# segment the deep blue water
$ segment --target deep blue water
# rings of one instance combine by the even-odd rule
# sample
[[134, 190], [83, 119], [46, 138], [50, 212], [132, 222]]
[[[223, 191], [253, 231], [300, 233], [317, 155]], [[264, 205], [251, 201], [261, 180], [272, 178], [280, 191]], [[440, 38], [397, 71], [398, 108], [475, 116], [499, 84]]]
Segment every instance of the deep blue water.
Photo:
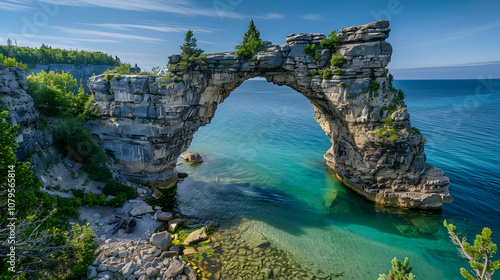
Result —
[[178, 194], [182, 210], [192, 215], [219, 221], [224, 225], [235, 224], [244, 218], [256, 221], [255, 227], [279, 247], [292, 253], [298, 261], [328, 272], [345, 274], [338, 279], [377, 279], [379, 273], [388, 273], [392, 257], [408, 257], [418, 279], [462, 279], [458, 268], [469, 265], [459, 257], [441, 224], [445, 218], [457, 225], [471, 240], [485, 225], [493, 229], [495, 242], [500, 243], [500, 141], [500, 128], [498, 109], [500, 105], [500, 80], [456, 80], [396, 81], [395, 86], [405, 91], [412, 124], [427, 137], [426, 152], [428, 162], [442, 168], [451, 179], [450, 190], [456, 201], [444, 205], [441, 213], [433, 213], [387, 209], [368, 202], [341, 186], [324, 163], [323, 155], [332, 144], [314, 119], [312, 107], [305, 97], [289, 88], [272, 85], [263, 80], [250, 80], [241, 85], [218, 109], [212, 122], [198, 131], [189, 150], [200, 152], [206, 161], [200, 165], [190, 166], [179, 161], [178, 169], [189, 173], [190, 177], [179, 184]]

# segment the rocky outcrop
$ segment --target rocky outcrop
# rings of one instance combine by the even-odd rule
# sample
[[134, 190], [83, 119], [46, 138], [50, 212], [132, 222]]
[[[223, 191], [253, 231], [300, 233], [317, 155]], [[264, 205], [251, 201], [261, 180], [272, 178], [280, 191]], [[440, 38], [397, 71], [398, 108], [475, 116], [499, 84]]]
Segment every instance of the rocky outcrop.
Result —
[[27, 77], [24, 69], [15, 67], [5, 68], [3, 64], [0, 64], [0, 111], [8, 110], [9, 114], [7, 120], [10, 125], [19, 125], [17, 140], [18, 146], [15, 150], [17, 160], [22, 161], [27, 160], [31, 162], [34, 170], [46, 170], [48, 165], [60, 157], [58, 153], [52, 145], [53, 143], [49, 128], [34, 105], [32, 97], [26, 92], [27, 88]]
[[[390, 29], [387, 20], [343, 29], [338, 33], [341, 43], [339, 49], [332, 53], [327, 49], [319, 49], [320, 55], [314, 58], [303, 51], [306, 44], [318, 44], [326, 35], [314, 33], [288, 35], [285, 44], [279, 45], [264, 41], [264, 48], [249, 59], [230, 52], [209, 54], [202, 60], [189, 66], [187, 70], [177, 66], [181, 56], [176, 55], [169, 57], [169, 70], [176, 76], [162, 77], [129, 75], [114, 79], [103, 74], [89, 79], [88, 85], [98, 104], [101, 120], [90, 121], [87, 125], [100, 140], [102, 146], [119, 160], [131, 179], [139, 182], [160, 185], [167, 179], [177, 175], [174, 169], [178, 156], [189, 147], [194, 133], [202, 126], [210, 122], [218, 105], [245, 80], [257, 77], [264, 77], [273, 84], [289, 86], [305, 96], [314, 107], [316, 119], [332, 141], [332, 146], [325, 155], [328, 165], [335, 170], [338, 178], [345, 184], [371, 200], [381, 203], [412, 208], [434, 208], [452, 200], [448, 190], [449, 180], [441, 170], [427, 163], [424, 150], [427, 139], [411, 126], [405, 104], [396, 99], [387, 76], [387, 65], [391, 58], [392, 46], [384, 40], [389, 36]], [[336, 71], [329, 63], [333, 55], [344, 55], [345, 63]], [[314, 75], [313, 70], [331, 69], [333, 76]], [[384, 125], [390, 107], [394, 111]]]
[[74, 76], [74, 77], [78, 82], [83, 81], [85, 91], [89, 92], [88, 86], [85, 81], [94, 75], [98, 75], [103, 73], [109, 69], [114, 69], [114, 66], [106, 65], [93, 65], [87, 64], [83, 65], [63, 64], [38, 64], [34, 67], [30, 67], [29, 72], [31, 74], [37, 74], [43, 71], [48, 72], [53, 71], [56, 73], [63, 73], [61, 72], [69, 73]]

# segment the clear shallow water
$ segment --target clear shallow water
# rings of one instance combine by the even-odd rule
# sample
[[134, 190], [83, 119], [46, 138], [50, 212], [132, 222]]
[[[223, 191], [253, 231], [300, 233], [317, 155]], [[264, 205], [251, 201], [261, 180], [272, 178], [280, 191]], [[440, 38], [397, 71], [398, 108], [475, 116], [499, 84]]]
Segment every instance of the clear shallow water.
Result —
[[401, 260], [408, 257], [416, 275], [421, 279], [461, 279], [459, 267], [467, 265], [458, 255], [442, 226], [442, 220], [446, 218], [454, 223], [472, 239], [484, 226], [489, 226], [495, 233], [494, 239], [500, 244], [500, 181], [498, 173], [500, 166], [500, 125], [497, 119], [500, 105], [500, 81], [494, 81], [477, 92], [478, 80], [451, 81], [396, 81], [395, 86], [405, 90], [412, 123], [430, 140], [425, 149], [429, 162], [445, 170], [452, 182], [451, 190], [456, 202], [444, 205], [442, 214], [384, 209], [368, 202], [341, 186], [324, 163], [323, 155], [331, 145], [329, 140], [313, 117], [312, 105], [301, 95], [288, 87], [279, 87], [262, 80], [252, 80], [244, 83], [219, 107], [212, 123], [199, 129], [189, 150], [200, 152], [206, 161], [200, 165], [189, 166], [180, 162], [178, 169], [189, 173], [187, 180], [179, 184], [178, 194], [183, 212], [200, 217], [214, 219], [224, 224], [238, 223], [242, 217], [256, 221], [258, 229], [278, 246], [294, 254], [298, 261], [331, 273], [345, 273], [340, 279], [377, 279], [378, 273], [388, 273], [391, 258], [396, 256]]

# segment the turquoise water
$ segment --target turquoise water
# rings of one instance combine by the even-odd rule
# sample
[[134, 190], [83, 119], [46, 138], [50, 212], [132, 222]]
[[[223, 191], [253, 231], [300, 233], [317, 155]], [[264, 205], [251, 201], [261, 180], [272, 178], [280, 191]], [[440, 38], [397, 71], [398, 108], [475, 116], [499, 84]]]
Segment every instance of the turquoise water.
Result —
[[298, 261], [327, 272], [344, 274], [338, 279], [377, 279], [379, 273], [388, 273], [392, 257], [408, 257], [418, 279], [461, 279], [459, 268], [467, 265], [458, 255], [442, 226], [444, 217], [454, 223], [471, 239], [486, 225], [495, 231], [494, 239], [500, 244], [500, 181], [498, 173], [500, 166], [500, 127], [497, 110], [500, 106], [500, 80], [492, 81], [478, 90], [481, 80], [451, 81], [396, 81], [395, 85], [406, 92], [411, 121], [430, 140], [425, 149], [429, 162], [444, 169], [451, 180], [451, 191], [456, 201], [445, 205], [441, 213], [432, 213], [382, 208], [366, 201], [339, 184], [325, 164], [323, 155], [331, 145], [329, 140], [313, 117], [313, 110], [306, 98], [289, 88], [272, 85], [263, 80], [250, 80], [241, 85], [218, 109], [211, 124], [201, 128], [195, 135], [190, 150], [200, 152], [206, 162], [193, 167], [179, 161], [178, 169], [189, 173], [190, 177], [179, 184], [178, 193], [181, 210], [190, 215], [219, 221], [224, 225], [236, 224], [243, 218], [256, 221], [256, 227], [279, 247], [292, 253]]

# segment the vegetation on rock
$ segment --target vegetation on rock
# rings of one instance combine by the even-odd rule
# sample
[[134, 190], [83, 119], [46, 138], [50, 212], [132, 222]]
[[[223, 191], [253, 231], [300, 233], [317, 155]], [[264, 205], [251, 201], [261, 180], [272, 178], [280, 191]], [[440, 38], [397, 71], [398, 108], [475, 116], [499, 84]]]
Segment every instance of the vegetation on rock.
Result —
[[[76, 225], [72, 227], [65, 221], [71, 206], [67, 199], [58, 199], [40, 191], [41, 184], [36, 178], [33, 171], [29, 171], [29, 162], [23, 163], [17, 161], [13, 151], [18, 145], [14, 140], [17, 135], [18, 126], [10, 126], [4, 121], [0, 121], [0, 183], [0, 257], [0, 279], [40, 279], [44, 278], [53, 279], [78, 279], [85, 276], [86, 268], [95, 260], [97, 245], [94, 240], [95, 236], [89, 227]], [[15, 207], [17, 212], [8, 212], [6, 199], [12, 184], [8, 182], [8, 170], [15, 170]], [[9, 242], [10, 229], [6, 226], [8, 222], [7, 217], [16, 217], [16, 243]], [[16, 257], [16, 272], [9, 271], [10, 264], [8, 264], [11, 247], [15, 247]], [[5, 111], [0, 114], [0, 119], [6, 119], [9, 114]]]
[[107, 160], [101, 149], [96, 145], [90, 132], [84, 128], [73, 119], [68, 119], [65, 125], [54, 133], [55, 146], [62, 153], [69, 158], [74, 161], [83, 163], [83, 169], [89, 174], [89, 178], [93, 180], [105, 181], [111, 179], [111, 173], [109, 169], [102, 164]]
[[248, 30], [244, 35], [242, 43], [236, 47], [235, 55], [241, 55], [245, 57], [249, 58], [253, 57], [254, 53], [260, 51], [263, 47], [263, 43], [260, 37], [260, 32], [257, 30], [253, 20], [251, 20], [249, 25]]
[[0, 63], [5, 65], [3, 66], [7, 68], [9, 67], [13, 67], [24, 68], [28, 73], [29, 69], [28, 66], [22, 63], [19, 62], [18, 63], [16, 59], [11, 57], [7, 57], [0, 53]]
[[35, 106], [43, 115], [49, 116], [68, 117], [77, 117], [81, 122], [99, 116], [98, 112], [93, 103], [93, 96], [85, 93], [82, 84], [76, 92], [78, 84], [72, 75], [64, 72], [60, 74], [53, 71], [48, 72], [42, 71], [36, 75], [30, 75], [27, 77], [28, 81], [28, 93], [34, 98]]
[[130, 74], [131, 65], [129, 64], [122, 64], [120, 65], [115, 67], [114, 69], [105, 71], [103, 74], [111, 74], [115, 73], [118, 74], [122, 74], [127, 75], [125, 74]]
[[340, 40], [337, 35], [336, 31], [332, 31], [329, 35], [328, 38], [324, 38], [324, 39], [320, 41], [320, 44], [321, 48], [325, 48], [330, 50], [332, 53], [336, 51], [338, 48], [340, 44]]
[[338, 55], [340, 56], [332, 56], [331, 62], [330, 60], [332, 66], [341, 68], [345, 62], [345, 59], [343, 55]]

